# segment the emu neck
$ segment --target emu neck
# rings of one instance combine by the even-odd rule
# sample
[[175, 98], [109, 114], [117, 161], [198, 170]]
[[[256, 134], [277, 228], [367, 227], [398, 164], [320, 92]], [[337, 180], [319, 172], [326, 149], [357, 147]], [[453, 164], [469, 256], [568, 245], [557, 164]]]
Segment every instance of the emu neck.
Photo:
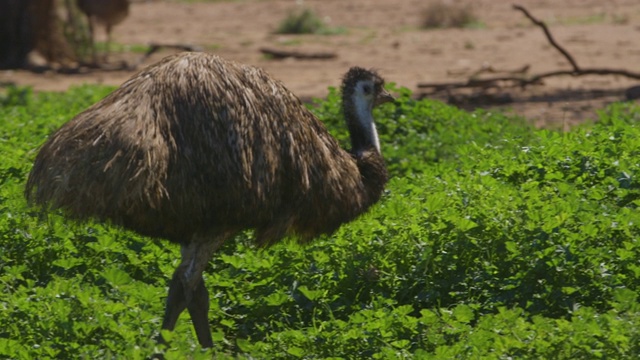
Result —
[[358, 101], [352, 94], [352, 98], [343, 102], [343, 109], [350, 135], [352, 149], [352, 153], [356, 154], [360, 154], [364, 151], [373, 148], [380, 154], [380, 148], [378, 136], [373, 119], [372, 112], [372, 105], [362, 101]]

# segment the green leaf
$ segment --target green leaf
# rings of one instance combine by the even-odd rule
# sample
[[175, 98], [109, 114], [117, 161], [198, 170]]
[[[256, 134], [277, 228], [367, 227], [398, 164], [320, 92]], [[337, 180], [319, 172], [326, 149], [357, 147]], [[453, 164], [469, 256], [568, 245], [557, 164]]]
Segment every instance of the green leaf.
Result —
[[574, 293], [579, 290], [580, 289], [578, 289], [574, 287], [562, 287], [562, 292], [568, 295], [570, 295]]
[[62, 258], [54, 260], [53, 264], [57, 266], [61, 267], [66, 270], [68, 270], [83, 263], [83, 259], [75, 257], [64, 257], [66, 258]]
[[117, 287], [118, 286], [128, 285], [132, 280], [128, 273], [116, 267], [111, 267], [106, 269], [102, 272], [102, 276], [112, 285]]
[[22, 343], [16, 340], [4, 338], [0, 338], [0, 354], [2, 357], [13, 358], [19, 355], [19, 351], [22, 347]]
[[252, 347], [250, 341], [249, 341], [246, 339], [245, 339], [240, 338], [236, 339], [236, 344], [241, 351], [246, 352], [250, 352]]
[[293, 346], [294, 347], [290, 347], [287, 349], [287, 353], [296, 357], [299, 358], [303, 357], [305, 354], [305, 350], [299, 347]]
[[465, 232], [470, 230], [478, 226], [479, 225], [475, 222], [467, 218], [463, 217], [460, 217], [456, 219], [455, 223], [458, 228], [462, 231]]
[[290, 297], [283, 291], [278, 291], [271, 294], [270, 294], [264, 298], [265, 302], [270, 306], [280, 306], [290, 300]]
[[321, 289], [317, 290], [312, 290], [308, 289], [308, 287], [304, 285], [302, 285], [297, 288], [306, 298], [312, 301], [313, 301], [320, 297], [324, 296], [325, 292], [326, 291]]
[[520, 251], [516, 242], [512, 241], [506, 241], [505, 244], [506, 250], [513, 254], [518, 254]]
[[161, 337], [168, 343], [171, 342], [175, 335], [176, 334], [172, 331], [164, 329], [161, 329], [160, 332]]
[[472, 321], [475, 317], [473, 309], [469, 306], [464, 304], [461, 304], [456, 306], [453, 310], [453, 314], [456, 319], [457, 320], [463, 323], [468, 323]]

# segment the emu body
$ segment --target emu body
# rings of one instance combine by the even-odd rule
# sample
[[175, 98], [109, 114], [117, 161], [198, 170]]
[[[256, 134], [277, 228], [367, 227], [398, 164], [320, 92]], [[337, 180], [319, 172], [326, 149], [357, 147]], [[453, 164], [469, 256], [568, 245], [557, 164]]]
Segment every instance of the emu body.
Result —
[[39, 151], [28, 179], [25, 194], [30, 201], [53, 209], [60, 208], [72, 218], [80, 220], [93, 219], [110, 222], [148, 236], [163, 238], [181, 244], [182, 261], [171, 279], [163, 329], [173, 329], [180, 313], [187, 307], [202, 347], [212, 346], [207, 316], [209, 299], [201, 276], [213, 253], [225, 241], [243, 229], [254, 229], [256, 244], [266, 247], [287, 236], [307, 241], [321, 234], [330, 233], [364, 212], [381, 197], [387, 176], [371, 115], [372, 106], [392, 99], [383, 88], [383, 81], [375, 72], [353, 67], [343, 79], [343, 108], [354, 146], [350, 151], [343, 150], [318, 119], [284, 86], [260, 69], [227, 61], [216, 56], [200, 53], [181, 53], [167, 58], [141, 71], [111, 94], [64, 125], [51, 136]]

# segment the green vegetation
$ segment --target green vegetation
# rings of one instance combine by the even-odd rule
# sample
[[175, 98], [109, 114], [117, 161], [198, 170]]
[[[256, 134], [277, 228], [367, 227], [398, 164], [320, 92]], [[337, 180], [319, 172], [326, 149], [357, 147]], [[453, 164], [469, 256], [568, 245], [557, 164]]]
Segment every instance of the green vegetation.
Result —
[[422, 27], [427, 29], [442, 28], [479, 28], [485, 26], [478, 19], [472, 4], [470, 3], [454, 3], [442, 1], [436, 1], [434, 2], [430, 2], [426, 9], [423, 12], [422, 23]]
[[[91, 45], [91, 38], [88, 21], [87, 17], [78, 8], [75, 2], [65, 2], [64, 7], [64, 11], [67, 16], [61, 22], [64, 35], [71, 48], [79, 60], [87, 62], [91, 61], [92, 52]], [[139, 44], [134, 44], [128, 45], [117, 43], [112, 41], [109, 45], [109, 53], [123, 53], [127, 52], [138, 53], [146, 53], [149, 49], [149, 45]], [[95, 47], [98, 54], [107, 54], [107, 42], [95, 41]]]
[[313, 11], [307, 8], [303, 8], [292, 12], [281, 22], [276, 31], [279, 34], [312, 34], [329, 35], [340, 34], [346, 32], [346, 29], [338, 27], [330, 27]]
[[[148, 52], [151, 46], [147, 45], [139, 44], [127, 45], [115, 42], [111, 42], [109, 45], [109, 52], [113, 54], [114, 53], [138, 53], [143, 54]], [[107, 43], [99, 41], [100, 42], [96, 42], [96, 50], [100, 53], [106, 53], [107, 47]]]
[[301, 39], [299, 38], [291, 38], [293, 39], [289, 39], [282, 41], [279, 42], [279, 45], [288, 46], [297, 46], [302, 44], [303, 43]]
[[630, 22], [629, 14], [624, 13], [602, 12], [589, 15], [568, 17], [564, 18], [552, 18], [547, 21], [547, 24], [560, 25], [581, 25], [606, 24], [626, 25]]
[[[368, 214], [305, 247], [286, 242], [260, 252], [251, 247], [249, 232], [223, 247], [204, 276], [211, 295], [210, 319], [216, 348], [200, 351], [186, 312], [179, 322], [166, 351], [153, 341], [160, 326], [168, 281], [180, 256], [177, 247], [101, 224], [73, 224], [55, 212], [46, 216], [27, 206], [21, 193], [37, 147], [61, 124], [108, 93], [109, 88], [80, 86], [65, 93], [36, 93], [13, 87], [0, 97], [0, 267], [0, 358], [113, 358], [144, 359], [156, 351], [165, 351], [166, 359], [255, 358], [324, 358], [373, 359], [514, 358], [551, 359], [634, 358], [640, 356], [640, 307], [638, 296], [640, 281], [640, 169], [640, 107], [618, 103], [603, 111], [599, 122], [565, 133], [531, 128], [522, 120], [488, 112], [467, 113], [437, 102], [411, 99], [406, 89], [399, 89], [399, 101], [377, 110], [381, 142], [392, 176], [386, 195]], [[348, 141], [339, 112], [339, 97], [334, 88], [326, 100], [318, 101], [312, 108], [342, 142]]]

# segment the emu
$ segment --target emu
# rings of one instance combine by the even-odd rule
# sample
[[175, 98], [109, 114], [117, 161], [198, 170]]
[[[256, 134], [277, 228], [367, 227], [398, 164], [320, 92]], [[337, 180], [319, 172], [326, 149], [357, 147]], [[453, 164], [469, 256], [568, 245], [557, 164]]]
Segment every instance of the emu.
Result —
[[394, 99], [383, 87], [384, 81], [376, 72], [353, 66], [342, 80], [343, 111], [353, 147], [348, 151], [343, 150], [320, 121], [281, 83], [259, 68], [228, 61], [214, 55], [202, 53], [182, 53], [168, 57], [141, 71], [109, 95], [72, 119], [51, 135], [38, 152], [24, 191], [28, 200], [49, 210], [61, 209], [72, 219], [106, 221], [147, 236], [165, 239], [181, 245], [181, 261], [170, 282], [162, 329], [173, 330], [179, 315], [186, 308], [190, 314], [200, 345], [205, 348], [213, 345], [208, 321], [209, 299], [202, 275], [213, 254], [225, 241], [244, 229], [253, 229], [257, 246], [271, 246], [286, 236], [304, 243], [321, 234], [329, 234], [364, 212], [380, 199], [388, 177], [372, 115], [372, 107]]
[[130, 4], [128, 0], [77, 0], [77, 7], [87, 16], [88, 20], [90, 35], [90, 42], [93, 60], [96, 64], [97, 58], [95, 44], [95, 29], [96, 23], [101, 23], [105, 25], [106, 29], [107, 39], [105, 57], [109, 55], [109, 48], [111, 41], [111, 32], [113, 27], [121, 22], [128, 16]]

